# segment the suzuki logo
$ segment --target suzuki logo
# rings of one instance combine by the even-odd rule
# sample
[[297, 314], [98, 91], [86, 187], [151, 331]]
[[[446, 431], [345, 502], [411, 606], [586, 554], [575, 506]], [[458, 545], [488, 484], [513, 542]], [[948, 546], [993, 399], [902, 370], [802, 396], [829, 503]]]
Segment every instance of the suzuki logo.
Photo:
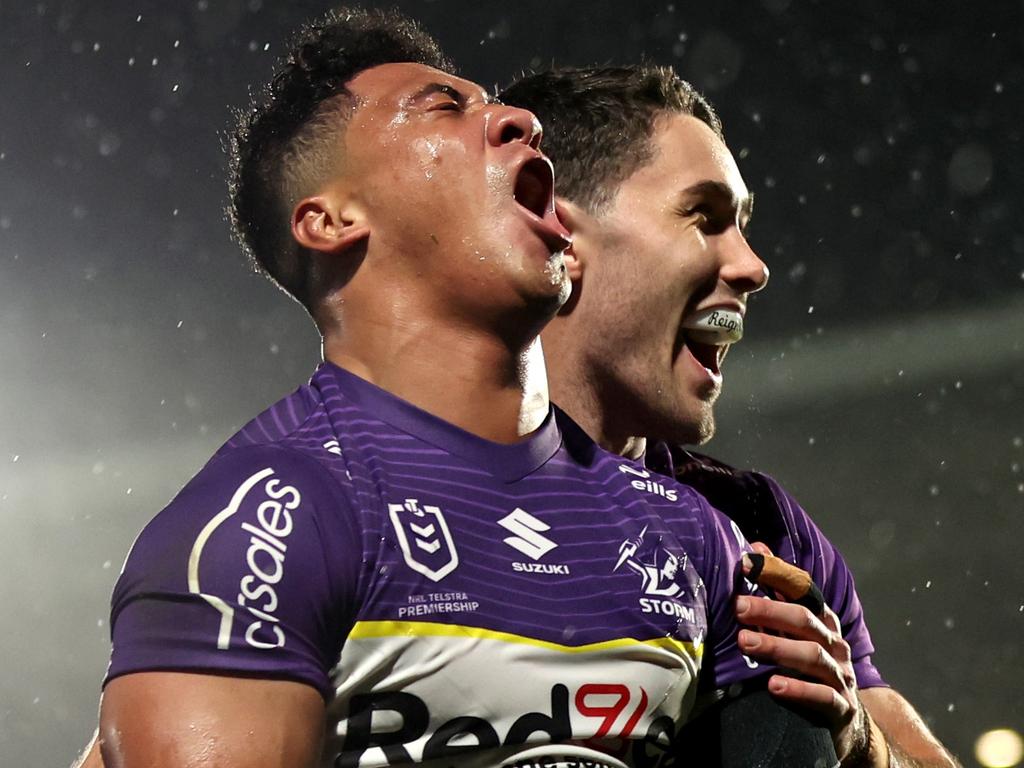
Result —
[[504, 542], [518, 551], [534, 560], [538, 560], [557, 546], [554, 542], [544, 536], [539, 532], [550, 530], [550, 526], [520, 508], [516, 508], [513, 512], [498, 521], [498, 524], [515, 535], [505, 538]]

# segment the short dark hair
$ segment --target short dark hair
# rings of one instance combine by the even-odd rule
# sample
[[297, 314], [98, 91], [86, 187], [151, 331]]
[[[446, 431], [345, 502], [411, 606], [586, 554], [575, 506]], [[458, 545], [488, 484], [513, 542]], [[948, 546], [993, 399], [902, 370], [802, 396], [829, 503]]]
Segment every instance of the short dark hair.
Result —
[[531, 110], [540, 119], [544, 132], [541, 148], [555, 163], [558, 194], [595, 213], [611, 200], [622, 182], [652, 159], [654, 150], [651, 141], [657, 118], [667, 113], [689, 114], [707, 124], [719, 137], [724, 139], [720, 121], [711, 105], [686, 81], [679, 77], [670, 66], [637, 65], [626, 67], [560, 68], [526, 75], [506, 88], [500, 95], [501, 102]]
[[312, 312], [315, 299], [310, 256], [291, 236], [290, 215], [295, 204], [331, 172], [348, 116], [356, 105], [346, 84], [361, 71], [386, 63], [413, 62], [449, 71], [453, 68], [435, 40], [414, 21], [393, 10], [342, 8], [304, 26], [295, 34], [288, 54], [278, 65], [271, 81], [253, 99], [248, 108], [237, 113], [237, 124], [229, 139], [229, 216], [235, 236], [257, 270], [265, 274]]

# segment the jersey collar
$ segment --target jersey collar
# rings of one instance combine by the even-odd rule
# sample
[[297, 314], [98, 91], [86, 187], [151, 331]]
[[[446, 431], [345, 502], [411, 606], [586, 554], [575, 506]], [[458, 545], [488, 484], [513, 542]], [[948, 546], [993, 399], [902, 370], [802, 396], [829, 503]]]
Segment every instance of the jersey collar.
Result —
[[512, 444], [496, 443], [477, 436], [435, 416], [342, 368], [331, 362], [323, 362], [310, 382], [317, 389], [336, 388], [345, 399], [393, 427], [484, 469], [508, 483], [517, 481], [541, 467], [558, 451], [562, 441], [560, 429], [551, 409], [541, 426], [522, 441]]

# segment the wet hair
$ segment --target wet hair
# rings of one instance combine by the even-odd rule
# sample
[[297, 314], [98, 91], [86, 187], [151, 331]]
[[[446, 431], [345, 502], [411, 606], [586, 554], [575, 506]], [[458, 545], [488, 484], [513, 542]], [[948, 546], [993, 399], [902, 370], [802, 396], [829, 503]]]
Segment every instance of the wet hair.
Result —
[[360, 72], [385, 63], [412, 62], [450, 71], [453, 67], [435, 40], [414, 21], [393, 10], [342, 8], [302, 27], [291, 42], [289, 53], [278, 65], [271, 81], [254, 97], [248, 108], [237, 113], [237, 124], [229, 138], [229, 218], [235, 236], [256, 268], [311, 311], [317, 298], [311, 255], [292, 238], [290, 216], [296, 204], [339, 167], [341, 138], [356, 103], [346, 84]]
[[501, 102], [531, 110], [539, 118], [544, 130], [542, 149], [556, 165], [557, 193], [594, 214], [612, 200], [620, 184], [653, 158], [655, 149], [651, 140], [658, 118], [673, 113], [692, 115], [709, 126], [719, 138], [724, 138], [720, 121], [711, 105], [686, 81], [679, 77], [671, 67], [638, 65], [625, 67], [558, 68], [523, 76], [500, 93]]

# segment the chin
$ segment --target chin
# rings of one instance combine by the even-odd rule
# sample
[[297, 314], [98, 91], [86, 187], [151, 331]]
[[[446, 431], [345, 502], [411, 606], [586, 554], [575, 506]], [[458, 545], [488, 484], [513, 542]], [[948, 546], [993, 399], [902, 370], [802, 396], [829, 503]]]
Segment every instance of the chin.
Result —
[[669, 413], [662, 423], [669, 428], [662, 430], [661, 439], [677, 444], [694, 446], [701, 445], [707, 442], [714, 436], [716, 425], [711, 401], [698, 400], [688, 408], [684, 406], [684, 410], [674, 410]]

